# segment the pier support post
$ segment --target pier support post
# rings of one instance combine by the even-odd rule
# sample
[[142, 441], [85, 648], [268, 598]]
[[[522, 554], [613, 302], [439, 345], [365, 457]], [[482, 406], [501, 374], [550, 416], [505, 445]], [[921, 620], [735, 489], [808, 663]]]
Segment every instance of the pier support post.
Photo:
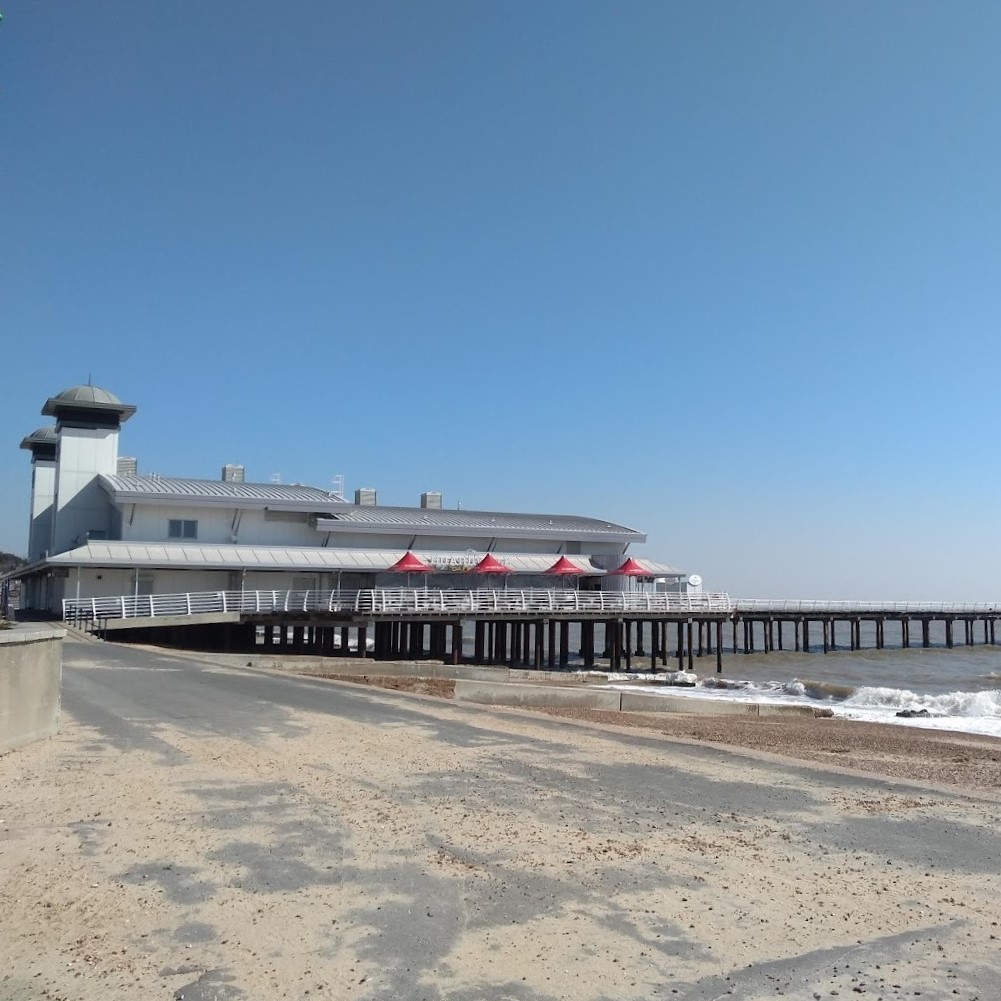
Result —
[[595, 664], [595, 622], [591, 620], [580, 624], [581, 631], [584, 665], [586, 669], [593, 669]]
[[954, 645], [953, 632], [954, 621], [950, 618], [945, 619], [946, 637], [946, 646], [951, 649]]
[[716, 668], [717, 674], [722, 674], [723, 668], [722, 660], [723, 640], [723, 619], [717, 621], [716, 626]]
[[805, 618], [802, 621], [802, 631], [803, 637], [802, 646], [802, 650], [805, 654], [810, 652], [809, 627], [809, 620]]

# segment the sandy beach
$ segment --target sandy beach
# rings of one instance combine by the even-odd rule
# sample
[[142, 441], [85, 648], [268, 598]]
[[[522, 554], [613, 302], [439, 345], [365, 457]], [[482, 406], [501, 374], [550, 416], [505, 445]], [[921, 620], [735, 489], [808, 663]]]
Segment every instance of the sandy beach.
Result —
[[[1001, 792], [1001, 740], [989, 737], [836, 719], [822, 716], [816, 718], [784, 717], [751, 718], [731, 715], [617, 713], [583, 709], [539, 709], [545, 715], [615, 727], [637, 728], [655, 732], [667, 737], [709, 743], [737, 750], [769, 753], [795, 760], [868, 774], [963, 789]], [[329, 675], [344, 681], [450, 699], [455, 685], [448, 680], [422, 678], [407, 679], [374, 676], [365, 678]]]
[[[849, 996], [983, 999], [997, 961], [998, 799], [989, 792], [1000, 752], [995, 743], [881, 732], [829, 720], [629, 719], [652, 728], [465, 706], [434, 697], [195, 664], [154, 654], [77, 645], [69, 653], [63, 727], [58, 737], [0, 757], [0, 998], [17, 999], [251, 998], [608, 999]], [[895, 784], [797, 764], [826, 757], [840, 768], [894, 770], [953, 789]], [[936, 771], [919, 745], [968, 759]], [[748, 751], [734, 756], [704, 742], [729, 742]]]

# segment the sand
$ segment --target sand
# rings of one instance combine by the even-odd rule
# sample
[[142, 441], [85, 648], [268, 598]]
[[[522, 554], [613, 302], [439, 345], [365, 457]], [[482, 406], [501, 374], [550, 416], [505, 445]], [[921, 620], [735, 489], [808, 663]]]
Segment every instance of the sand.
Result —
[[[309, 711], [291, 713], [283, 730], [232, 740], [180, 719], [151, 722], [155, 743], [123, 749], [68, 716], [58, 737], [0, 756], [0, 999], [73, 999], [219, 998], [608, 999], [849, 996], [981, 998], [997, 956], [996, 798], [832, 780], [828, 773], [776, 768], [771, 760], [679, 753], [687, 745], [659, 739], [636, 746], [610, 740], [608, 721], [545, 728], [529, 713], [472, 710], [441, 699], [369, 690], [369, 697], [418, 710], [425, 723], [374, 726]], [[996, 785], [998, 744], [825, 721], [635, 718], [628, 721], [689, 739], [740, 744], [757, 754], [778, 752], [983, 789]], [[975, 768], [928, 769], [927, 749], [978, 760]], [[755, 806], [698, 791], [728, 788], [736, 776]], [[633, 775], [649, 775], [646, 791], [622, 796], [625, 762]], [[932, 847], [944, 838], [958, 847], [945, 866]], [[441, 726], [448, 721], [464, 724], [463, 739], [444, 739]]]
[[[764, 752], [855, 772], [969, 790], [1001, 792], [1001, 739], [895, 725], [876, 724], [825, 717], [807, 718], [795, 716], [754, 718], [728, 715], [624, 713], [582, 709], [547, 709], [538, 711], [551, 716], [581, 720], [614, 727], [641, 728], [670, 737], [709, 743], [728, 748]], [[442, 679], [343, 675], [328, 675], [323, 677], [450, 699], [454, 691], [454, 682]]]

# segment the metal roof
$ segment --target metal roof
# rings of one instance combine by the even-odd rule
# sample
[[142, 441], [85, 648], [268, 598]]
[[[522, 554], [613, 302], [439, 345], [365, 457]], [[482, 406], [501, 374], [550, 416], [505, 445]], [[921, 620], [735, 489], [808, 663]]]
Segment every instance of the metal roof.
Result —
[[604, 541], [640, 542], [645, 540], [645, 534], [621, 525], [598, 519], [574, 515], [529, 514], [504, 512], [345, 505], [328, 517], [317, 521], [317, 530], [331, 532], [379, 529], [389, 532], [414, 535], [473, 535], [491, 537], [545, 536], [580, 539], [600, 539]]
[[649, 571], [650, 575], [655, 577], [684, 576], [685, 572], [663, 563], [653, 560], [645, 558], [634, 557], [633, 560], [643, 568]]
[[[365, 571], [376, 572], [386, 570], [402, 557], [404, 549], [350, 549], [191, 544], [158, 544], [111, 541], [92, 541], [82, 547], [47, 558], [46, 565], [65, 566], [223, 570], [242, 569], [262, 571]], [[541, 574], [555, 562], [555, 554], [494, 554], [514, 572]], [[444, 574], [467, 567], [471, 558], [466, 551], [429, 551], [417, 551], [416, 555], [435, 566]], [[570, 559], [591, 575], [603, 575], [605, 571], [592, 565], [586, 556], [571, 556]]]
[[152, 503], [249, 507], [275, 507], [308, 511], [327, 516], [317, 519], [317, 530], [325, 532], [381, 532], [386, 534], [479, 536], [516, 538], [545, 536], [566, 539], [632, 543], [645, 542], [646, 534], [605, 520], [579, 516], [356, 505], [331, 492], [303, 485], [244, 483], [147, 475], [130, 476], [101, 474], [100, 481], [116, 503]]
[[46, 446], [55, 446], [58, 441], [57, 428], [53, 425], [47, 425], [39, 428], [24, 438], [20, 444], [20, 448], [25, 449], [30, 449], [35, 446], [41, 445]]
[[88, 405], [94, 404], [119, 406], [123, 403], [116, 395], [102, 388], [90, 385], [78, 385], [65, 390], [53, 397], [54, 400], [65, 403], [80, 403]]
[[125, 421], [135, 413], [136, 409], [135, 405], [125, 404], [114, 394], [99, 387], [88, 385], [81, 385], [72, 387], [48, 399], [42, 409], [42, 413], [49, 416], [58, 416], [80, 411], [92, 411], [116, 413], [121, 421]]
[[317, 488], [296, 484], [256, 483], [140, 475], [131, 476], [102, 474], [99, 481], [116, 503], [176, 503], [223, 504], [229, 506], [267, 506], [272, 505], [291, 506], [318, 512], [350, 505], [336, 494]]

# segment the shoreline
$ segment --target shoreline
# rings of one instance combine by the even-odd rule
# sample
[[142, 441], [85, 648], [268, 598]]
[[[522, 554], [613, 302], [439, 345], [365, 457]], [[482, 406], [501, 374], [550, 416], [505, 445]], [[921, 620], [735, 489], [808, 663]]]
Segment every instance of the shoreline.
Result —
[[[933, 730], [886, 723], [861, 721], [820, 715], [813, 717], [752, 717], [698, 713], [637, 713], [575, 708], [524, 708], [516, 710], [607, 726], [649, 730], [670, 738], [729, 749], [768, 753], [799, 763], [824, 765], [868, 775], [983, 792], [1001, 790], [1001, 738], [953, 731]], [[446, 679], [324, 673], [302, 675], [451, 702], [454, 682]]]

